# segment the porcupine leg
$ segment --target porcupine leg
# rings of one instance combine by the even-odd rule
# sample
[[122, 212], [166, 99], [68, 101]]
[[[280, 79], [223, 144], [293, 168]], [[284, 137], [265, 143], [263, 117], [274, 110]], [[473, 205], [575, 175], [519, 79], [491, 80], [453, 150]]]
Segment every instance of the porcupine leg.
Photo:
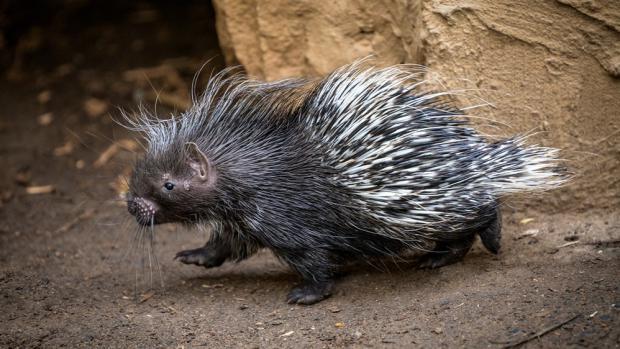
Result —
[[502, 218], [500, 208], [499, 206], [495, 206], [494, 218], [492, 219], [487, 227], [479, 232], [479, 235], [483, 244], [488, 251], [494, 254], [499, 254], [501, 236], [502, 222]]
[[455, 263], [463, 259], [472, 246], [475, 239], [475, 234], [471, 234], [463, 239], [443, 242], [438, 242], [434, 250], [425, 256], [419, 266], [421, 268], [428, 268], [433, 269]]
[[216, 238], [211, 240], [204, 246], [200, 248], [182, 251], [177, 253], [174, 259], [186, 264], [192, 264], [205, 267], [206, 268], [216, 267], [222, 265], [226, 259], [230, 257], [232, 253], [230, 244], [219, 238]]
[[[433, 252], [426, 255], [420, 265], [421, 268], [436, 268], [455, 263], [463, 259], [472, 246], [475, 239], [475, 233], [461, 240], [442, 242], [438, 243]], [[488, 222], [478, 233], [485, 248], [494, 254], [499, 254], [501, 234], [501, 212], [498, 205], [494, 205], [490, 207], [491, 212], [491, 217]]]
[[287, 296], [287, 302], [290, 304], [295, 304], [310, 305], [318, 302], [330, 296], [333, 286], [333, 280], [321, 281], [311, 281], [305, 280], [302, 284], [292, 289]]
[[315, 250], [310, 253], [305, 253], [301, 256], [287, 256], [281, 257], [285, 261], [302, 276], [303, 282], [291, 290], [287, 296], [287, 302], [290, 304], [299, 304], [308, 305], [316, 303], [330, 296], [333, 286], [333, 274], [335, 267], [326, 255]]

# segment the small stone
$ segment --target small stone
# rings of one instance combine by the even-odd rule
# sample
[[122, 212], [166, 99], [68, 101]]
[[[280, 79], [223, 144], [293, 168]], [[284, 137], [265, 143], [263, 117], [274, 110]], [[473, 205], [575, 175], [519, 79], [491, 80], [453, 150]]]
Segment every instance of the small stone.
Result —
[[31, 172], [26, 168], [22, 168], [16, 173], [15, 178], [16, 183], [23, 186], [27, 186], [30, 182], [31, 178]]
[[46, 126], [51, 124], [53, 120], [53, 114], [50, 112], [46, 113], [45, 113], [38, 116], [37, 119], [38, 124], [42, 126]]
[[529, 223], [535, 220], [533, 219], [535, 218], [525, 218], [520, 221], [520, 224], [524, 225]]
[[48, 194], [54, 192], [56, 188], [52, 185], [44, 185], [42, 186], [30, 186], [26, 188], [26, 193], [32, 195], [44, 194]]
[[55, 156], [59, 157], [67, 155], [72, 153], [74, 149], [74, 143], [71, 141], [67, 141], [66, 143], [61, 146], [54, 148], [53, 153]]
[[99, 116], [106, 112], [108, 108], [108, 104], [104, 101], [96, 98], [88, 98], [84, 103], [84, 109], [88, 116], [92, 118], [98, 117]]
[[44, 90], [37, 95], [37, 100], [40, 104], [44, 104], [49, 102], [51, 99], [51, 91], [47, 90]]

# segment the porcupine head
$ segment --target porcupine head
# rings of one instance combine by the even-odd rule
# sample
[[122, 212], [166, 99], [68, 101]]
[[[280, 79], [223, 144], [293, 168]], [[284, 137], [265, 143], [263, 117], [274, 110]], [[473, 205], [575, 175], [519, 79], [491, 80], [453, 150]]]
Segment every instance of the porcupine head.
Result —
[[184, 144], [174, 144], [163, 154], [147, 155], [136, 163], [134, 170], [131, 176], [127, 200], [128, 204], [128, 210], [141, 225], [151, 225], [176, 222], [185, 223], [195, 223], [201, 218], [199, 212], [208, 212], [215, 198], [214, 188], [217, 177], [216, 171], [209, 158], [192, 141]]

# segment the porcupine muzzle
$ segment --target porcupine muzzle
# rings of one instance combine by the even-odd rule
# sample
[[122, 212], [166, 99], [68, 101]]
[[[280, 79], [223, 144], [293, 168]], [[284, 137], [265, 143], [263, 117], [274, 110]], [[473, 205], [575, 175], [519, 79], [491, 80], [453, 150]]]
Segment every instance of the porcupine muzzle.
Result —
[[149, 200], [139, 197], [131, 197], [127, 202], [127, 206], [129, 213], [135, 216], [137, 222], [141, 225], [148, 226], [152, 224], [156, 224], [161, 223], [156, 220], [156, 216], [158, 209], [156, 204]]

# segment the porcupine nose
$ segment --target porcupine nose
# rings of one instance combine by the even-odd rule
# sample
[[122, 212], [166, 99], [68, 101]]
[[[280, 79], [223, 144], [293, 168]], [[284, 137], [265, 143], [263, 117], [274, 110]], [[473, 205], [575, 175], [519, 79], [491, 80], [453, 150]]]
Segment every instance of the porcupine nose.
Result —
[[137, 222], [142, 225], [149, 225], [154, 222], [154, 218], [156, 211], [155, 206], [148, 200], [144, 199], [140, 197], [136, 197], [128, 202], [128, 209], [129, 213], [136, 217]]

